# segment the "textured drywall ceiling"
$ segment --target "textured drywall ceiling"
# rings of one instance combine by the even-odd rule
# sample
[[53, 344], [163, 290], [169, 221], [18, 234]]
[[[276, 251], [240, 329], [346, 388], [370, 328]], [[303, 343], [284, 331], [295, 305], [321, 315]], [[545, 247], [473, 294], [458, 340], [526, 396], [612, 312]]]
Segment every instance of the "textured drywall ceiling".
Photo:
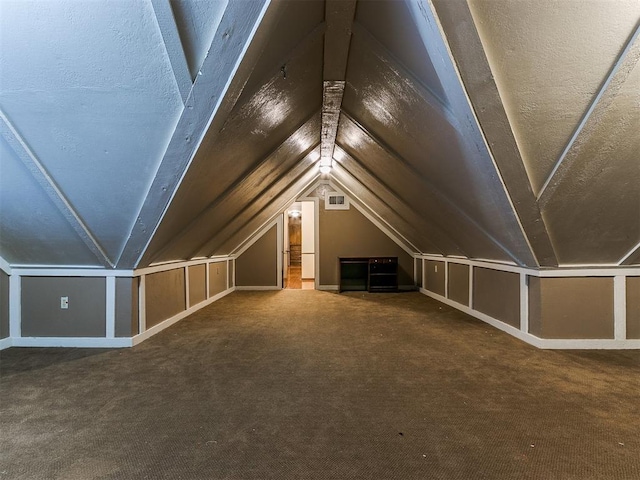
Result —
[[501, 260], [532, 266], [628, 264], [640, 261], [640, 66], [640, 4], [634, 0], [538, 1], [476, 0], [372, 1], [238, 1], [161, 0], [97, 3], [87, 0], [46, 2], [4, 0], [0, 7], [0, 255], [11, 264], [82, 265], [129, 268], [157, 262], [231, 253], [318, 178], [323, 80], [346, 80], [335, 149], [335, 167], [329, 177], [416, 251]]

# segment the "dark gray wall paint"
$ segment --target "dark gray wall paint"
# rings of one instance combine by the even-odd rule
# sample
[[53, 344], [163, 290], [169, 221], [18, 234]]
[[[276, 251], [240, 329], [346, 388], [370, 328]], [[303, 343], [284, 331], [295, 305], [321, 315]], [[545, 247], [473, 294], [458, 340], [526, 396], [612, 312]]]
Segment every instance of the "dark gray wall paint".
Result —
[[[86, 277], [23, 277], [21, 293], [22, 323], [22, 335], [26, 337], [104, 337], [106, 333], [106, 283], [105, 278]], [[60, 309], [60, 299], [63, 295], [69, 298], [69, 309]]]
[[146, 327], [149, 328], [185, 310], [186, 306], [185, 283], [184, 267], [172, 270], [150, 274], [146, 276], [146, 289], [145, 293], [146, 299]]
[[448, 282], [448, 298], [468, 307], [469, 301], [469, 265], [449, 263]]
[[207, 299], [206, 290], [206, 264], [188, 266], [189, 282], [189, 305], [193, 306]]
[[10, 335], [9, 328], [9, 276], [4, 272], [0, 270], [0, 338], [6, 338]]
[[416, 261], [415, 259], [416, 271], [416, 275], [415, 282], [418, 287], [423, 287], [422, 276], [422, 272], [423, 260], [421, 259], [417, 259]]
[[235, 264], [235, 260], [230, 260], [228, 263], [228, 282], [229, 288], [234, 287], [234, 280]]
[[277, 232], [276, 225], [275, 225], [241, 255], [236, 260], [236, 286], [277, 286]]
[[139, 277], [132, 278], [116, 278], [116, 285], [115, 308], [116, 312], [115, 325], [115, 337], [130, 337], [138, 334], [138, 313], [139, 309], [138, 302], [138, 293]]
[[519, 274], [510, 272], [505, 272], [484, 268], [474, 267], [473, 274], [473, 308], [496, 319], [518, 328], [520, 327], [520, 295]]
[[228, 277], [227, 266], [227, 262], [218, 262], [216, 263], [211, 263], [209, 266], [209, 297], [211, 297], [222, 292], [226, 290], [226, 284]]
[[426, 289], [445, 297], [445, 263], [440, 261], [427, 260], [426, 265]]
[[339, 285], [338, 257], [360, 257], [389, 256], [398, 257], [398, 286], [414, 286], [413, 275], [413, 258], [400, 247], [356, 209], [352, 206], [349, 210], [325, 210], [322, 200], [321, 203], [319, 217], [319, 270], [319, 285]]
[[627, 338], [640, 339], [640, 277], [628, 277], [626, 282], [627, 308]]
[[529, 282], [530, 287], [529, 294], [530, 316], [529, 321], [531, 333], [541, 338], [582, 339], [609, 339], [614, 338], [613, 301], [613, 279], [605, 277], [591, 278], [546, 278], [530, 277]]

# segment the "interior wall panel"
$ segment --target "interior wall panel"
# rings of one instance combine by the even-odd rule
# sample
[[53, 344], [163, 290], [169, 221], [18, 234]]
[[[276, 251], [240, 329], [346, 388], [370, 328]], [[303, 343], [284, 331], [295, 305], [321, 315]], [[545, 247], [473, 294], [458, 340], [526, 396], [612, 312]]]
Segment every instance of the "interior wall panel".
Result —
[[614, 337], [613, 302], [613, 279], [605, 277], [579, 278], [549, 278], [529, 277], [530, 293], [530, 313], [529, 317], [530, 333], [542, 338], [610, 339]]
[[251, 286], [276, 287], [278, 283], [277, 278], [279, 273], [277, 267], [277, 259], [278, 255], [277, 244], [277, 229], [275, 225], [235, 260], [236, 274], [236, 286]]
[[209, 297], [212, 297], [226, 290], [227, 281], [228, 277], [227, 266], [227, 262], [217, 262], [209, 264]]
[[445, 274], [446, 264], [442, 261], [427, 260], [425, 268], [426, 278], [426, 284], [425, 288], [428, 290], [444, 297], [446, 292], [445, 287]]
[[[92, 277], [22, 277], [21, 294], [22, 336], [27, 337], [106, 337], [106, 283], [105, 278]], [[61, 297], [68, 297], [68, 309], [61, 309]]]
[[320, 242], [319, 249], [320, 261], [319, 285], [339, 285], [339, 257], [358, 257], [389, 256], [398, 257], [398, 282], [400, 286], [413, 286], [413, 258], [353, 206], [348, 210], [326, 210], [321, 200], [319, 219], [319, 228]]
[[10, 332], [9, 329], [10, 322], [9, 321], [9, 276], [4, 271], [0, 271], [0, 339], [9, 337]]
[[189, 283], [189, 306], [193, 306], [205, 300], [207, 296], [206, 287], [206, 267], [205, 263], [200, 265], [193, 265], [188, 267]]
[[467, 306], [469, 305], [469, 266], [467, 265], [452, 263], [448, 263], [448, 298], [461, 304]]
[[131, 278], [116, 278], [116, 286], [115, 307], [116, 311], [115, 326], [115, 337], [131, 337], [139, 334], [139, 323], [138, 314], [139, 308], [138, 301], [139, 277]]
[[517, 328], [520, 328], [520, 281], [518, 273], [500, 271], [486, 268], [474, 267], [473, 272], [473, 308], [494, 318]]
[[626, 281], [626, 306], [627, 320], [626, 324], [627, 328], [627, 338], [636, 339], [640, 339], [640, 276], [628, 277]]
[[186, 303], [185, 276], [184, 267], [175, 269], [146, 275], [145, 296], [146, 322], [147, 329], [156, 325], [165, 320], [170, 318], [186, 309]]

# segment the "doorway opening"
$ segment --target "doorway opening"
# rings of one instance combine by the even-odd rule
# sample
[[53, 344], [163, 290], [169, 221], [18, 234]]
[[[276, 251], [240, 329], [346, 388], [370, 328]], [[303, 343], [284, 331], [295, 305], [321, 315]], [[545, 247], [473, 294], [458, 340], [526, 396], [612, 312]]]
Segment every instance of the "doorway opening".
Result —
[[283, 275], [284, 279], [283, 284], [285, 289], [315, 289], [315, 205], [313, 201], [302, 201], [292, 204], [285, 213]]

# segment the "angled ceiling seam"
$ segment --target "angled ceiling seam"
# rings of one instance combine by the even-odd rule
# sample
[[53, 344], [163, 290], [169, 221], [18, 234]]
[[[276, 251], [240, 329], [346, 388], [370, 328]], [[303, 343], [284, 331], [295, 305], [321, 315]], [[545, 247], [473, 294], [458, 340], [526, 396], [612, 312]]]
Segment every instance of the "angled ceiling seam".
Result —
[[108, 268], [116, 267], [86, 223], [49, 174], [47, 170], [15, 128], [2, 110], [0, 110], [0, 134], [36, 181], [39, 186], [70, 225], [74, 231], [96, 258], [101, 265]]
[[[280, 196], [286, 198], [274, 209], [274, 213], [267, 218], [267, 220], [262, 222], [260, 227], [254, 230], [252, 234], [245, 236], [245, 240], [240, 242], [236, 248], [232, 249], [229, 255], [235, 255], [235, 254], [243, 244], [259, 231], [267, 224], [271, 222], [279, 215], [283, 214], [284, 210], [296, 200], [301, 195], [311, 187], [315, 182], [319, 180], [319, 173], [311, 171], [308, 171], [306, 176], [309, 178], [303, 178], [301, 182], [299, 182], [301, 186], [292, 185]], [[248, 223], [236, 231], [238, 232], [247, 227]]]
[[557, 266], [558, 262], [551, 240], [528, 175], [520, 148], [516, 140], [511, 123], [508, 117], [482, 42], [468, 4], [464, 2], [452, 2], [435, 0], [434, 4], [461, 77], [491, 154], [499, 170], [531, 249], [539, 265]]
[[311, 191], [317, 187], [322, 181], [317, 174], [308, 184], [304, 186], [296, 193], [288, 198], [275, 213], [259, 226], [253, 233], [246, 237], [246, 239], [239, 243], [239, 245], [228, 254], [231, 256], [238, 256], [246, 249], [245, 246], [250, 241], [270, 224], [277, 220], [278, 216], [284, 213], [285, 209], [299, 198], [307, 195], [309, 191]]
[[[461, 254], [467, 255], [461, 247], [447, 234], [442, 229], [440, 225], [436, 222], [429, 221], [415, 211], [413, 207], [402, 198], [385, 182], [367, 168], [364, 163], [338, 146], [345, 157], [350, 159], [361, 171], [357, 174], [353, 172], [345, 165], [343, 160], [338, 162], [343, 169], [360, 182], [362, 188], [364, 188], [386, 205], [397, 214], [399, 218], [408, 224], [414, 226], [420, 224], [428, 227], [427, 230], [434, 229], [451, 244], [455, 246]], [[407, 218], [399, 212], [396, 207], [392, 206], [386, 198], [391, 198], [407, 210], [412, 218]], [[436, 239], [430, 237], [429, 242], [442, 254], [445, 250], [439, 245]], [[375, 193], [371, 186], [378, 192], [384, 192], [384, 197]], [[361, 177], [363, 174], [368, 177], [365, 183]]]
[[176, 84], [182, 99], [183, 105], [186, 105], [188, 96], [193, 85], [185, 53], [180, 36], [177, 24], [171, 7], [170, 0], [151, 0], [152, 7], [157, 24], [160, 31], [169, 60]]
[[[259, 171], [260, 167], [264, 165], [281, 150], [290, 137], [304, 129], [307, 128], [318, 114], [318, 111], [316, 111], [305, 119], [283, 142], [268, 153], [258, 161], [253, 164], [250, 170], [231, 184], [218, 196], [203, 208], [178, 234], [174, 236], [159, 249], [149, 261], [154, 261], [182, 238], [186, 236], [192, 228], [223, 201], [244, 184], [249, 183], [252, 175]], [[315, 144], [305, 150], [305, 154], [299, 157], [301, 159], [314, 149], [317, 145], [317, 141]]]
[[[223, 224], [218, 233], [212, 237], [204, 241], [195, 249], [189, 255], [196, 254], [210, 244], [214, 244], [213, 240], [219, 238], [223, 238], [223, 234], [234, 222], [238, 222], [243, 214], [253, 208], [260, 199], [265, 198], [280, 184], [285, 180], [287, 176], [298, 169], [302, 170], [295, 179], [290, 182], [287, 188], [294, 184], [299, 178], [312, 169], [315, 162], [309, 161], [309, 165], [305, 167], [301, 162], [308, 155], [304, 155], [298, 163], [299, 165], [288, 171], [280, 173], [274, 180], [256, 195], [251, 203], [247, 204], [231, 218]], [[231, 238], [235, 233], [245, 225], [249, 223], [264, 209], [269, 207], [270, 203], [266, 203], [259, 211], [254, 214], [250, 218], [246, 219], [244, 224], [235, 231], [228, 235], [227, 239]], [[317, 143], [316, 146], [310, 149], [310, 152], [317, 148]], [[277, 193], [274, 198], [277, 198]]]
[[572, 163], [576, 160], [581, 147], [593, 133], [598, 124], [598, 120], [609, 107], [634, 68], [640, 59], [640, 21], [600, 87], [561, 154], [538, 193], [538, 202], [543, 210], [555, 192]]
[[[403, 249], [412, 255], [420, 253], [420, 249], [412, 242], [408, 239], [381, 216], [376, 209], [373, 208], [342, 181], [338, 177], [334, 175], [331, 180], [333, 182], [351, 198], [357, 203], [366, 208], [374, 218], [383, 225], [406, 244]], [[367, 189], [362, 186], [363, 192]], [[358, 183], [357, 179], [353, 178], [356, 183]], [[408, 246], [409, 250], [405, 250]]]
[[[228, 4], [201, 68], [202, 75], [198, 76], [191, 90], [186, 107], [182, 113], [131, 229], [129, 236], [117, 262], [118, 265], [137, 266], [149, 245], [178, 189], [183, 178], [209, 127], [220, 112], [224, 100], [233, 105], [225, 105], [228, 110], [236, 103], [241, 92], [231, 90], [231, 85], [239, 70], [259, 26], [268, 13], [269, 0], [259, 0], [250, 2], [232, 2]], [[250, 72], [242, 72], [247, 78]], [[226, 98], [230, 92], [234, 98]]]
[[[273, 202], [267, 203], [248, 219], [244, 220], [238, 215], [233, 218], [216, 236], [202, 244], [201, 249], [208, 248], [207, 257], [216, 253], [215, 248], [221, 246], [248, 225], [256, 218], [267, 210]], [[311, 180], [305, 177], [316, 177], [318, 174], [313, 167], [313, 161], [309, 167], [302, 165], [298, 167], [301, 171], [283, 188], [278, 190], [281, 192], [280, 196], [287, 196], [287, 192], [295, 188], [297, 184], [302, 183], [306, 186]], [[247, 205], [243, 211], [245, 211], [253, 207], [261, 197], [266, 197], [269, 193], [269, 189], [254, 199], [252, 203]], [[277, 185], [286, 179], [286, 174], [282, 174], [276, 182], [274, 182], [273, 186]], [[234, 223], [241, 223], [230, 232], [227, 232]], [[213, 246], [218, 239], [222, 239], [217, 246]]]
[[[458, 89], [457, 95], [449, 95], [449, 103], [455, 116], [458, 117], [462, 131], [460, 136], [463, 149], [472, 159], [478, 155], [486, 157], [493, 166], [492, 176], [496, 177], [501, 187], [501, 193], [509, 203], [512, 219], [527, 247], [527, 258], [520, 258], [499, 242], [495, 245], [500, 248], [519, 265], [539, 265], [538, 261], [500, 171], [492, 154], [487, 140], [474, 111], [473, 106], [459, 71], [456, 61], [448, 44], [446, 34], [440, 21], [432, 0], [428, 0], [424, 3], [407, 3], [424, 45], [430, 57], [434, 60], [433, 65], [441, 84], [448, 85], [450, 89]], [[494, 242], [498, 241], [491, 235], [487, 235]]]
[[630, 249], [628, 253], [627, 253], [618, 261], [617, 265], [620, 266], [628, 264], [632, 264], [631, 263], [634, 257], [640, 253], [640, 242], [638, 242], [635, 246]]
[[412, 168], [400, 155], [369, 131], [355, 119], [343, 108], [342, 113], [352, 122], [370, 139], [389, 155], [410, 170], [414, 171], [415, 176], [425, 187], [428, 190], [454, 211], [471, 226], [481, 233], [493, 243], [497, 247], [505, 253], [514, 261], [518, 264], [523, 263], [511, 250], [504, 245], [468, 214], [430, 181]]

